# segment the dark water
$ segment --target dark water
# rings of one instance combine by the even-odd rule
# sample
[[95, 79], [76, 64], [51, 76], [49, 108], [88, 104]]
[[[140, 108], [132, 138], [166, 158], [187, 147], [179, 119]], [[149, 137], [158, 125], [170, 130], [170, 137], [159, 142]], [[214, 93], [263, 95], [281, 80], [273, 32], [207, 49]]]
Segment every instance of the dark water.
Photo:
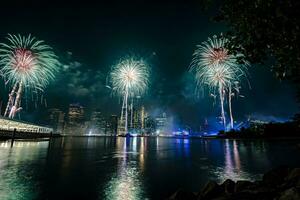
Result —
[[228, 178], [235, 179], [246, 179], [250, 180], [259, 179], [263, 173], [273, 167], [285, 164], [293, 166], [300, 166], [300, 140], [277, 140], [267, 141], [249, 140], [245, 141], [231, 140], [215, 140], [160, 138], [109, 138], [97, 137], [83, 138], [58, 138], [51, 141], [33, 142], [15, 142], [14, 148], [10, 148], [10, 142], [0, 142], [0, 200], [13, 199], [106, 199], [112, 200], [141, 199], [163, 199], [179, 188], [183, 188], [193, 191], [198, 191], [203, 184], [210, 178], [220, 182]]

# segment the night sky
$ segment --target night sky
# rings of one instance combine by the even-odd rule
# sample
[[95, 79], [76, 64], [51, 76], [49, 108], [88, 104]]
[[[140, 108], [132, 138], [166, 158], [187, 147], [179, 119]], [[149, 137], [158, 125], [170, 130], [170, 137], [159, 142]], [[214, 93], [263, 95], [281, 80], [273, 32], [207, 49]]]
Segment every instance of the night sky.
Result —
[[[213, 105], [213, 100], [207, 96], [195, 98], [194, 87], [191, 74], [187, 73], [195, 46], [215, 34], [227, 31], [226, 25], [211, 20], [217, 13], [217, 5], [212, 5], [209, 10], [204, 11], [201, 1], [197, 3], [181, 3], [173, 1], [162, 3], [139, 1], [117, 1], [110, 3], [89, 3], [85, 1], [80, 3], [68, 2], [50, 3], [23, 1], [19, 3], [1, 4], [0, 21], [0, 41], [3, 42], [7, 33], [31, 34], [52, 46], [63, 64], [62, 69], [56, 81], [51, 84], [45, 92], [48, 108], [57, 107], [66, 110], [69, 103], [80, 103], [86, 107], [88, 111], [95, 109], [101, 109], [106, 115], [113, 114], [118, 114], [120, 108], [119, 99], [111, 96], [111, 91], [105, 87], [107, 75], [112, 65], [126, 55], [143, 56], [151, 66], [152, 70], [151, 85], [149, 91], [143, 100], [150, 113], [155, 114], [160, 110], [164, 110], [175, 118], [177, 122], [190, 125], [194, 127], [203, 122], [204, 118], [213, 118], [219, 114], [218, 104]], [[298, 111], [294, 86], [286, 82], [280, 82], [274, 78], [268, 66], [251, 66], [249, 70], [249, 80], [251, 87], [245, 81], [241, 93], [245, 98], [234, 99], [233, 105], [235, 118], [244, 119], [249, 115], [259, 118], [272, 120], [289, 118]], [[23, 112], [24, 117], [33, 120], [40, 120], [38, 113], [46, 107], [40, 104], [37, 110], [30, 104]], [[7, 90], [1, 89], [1, 98], [7, 99]]]

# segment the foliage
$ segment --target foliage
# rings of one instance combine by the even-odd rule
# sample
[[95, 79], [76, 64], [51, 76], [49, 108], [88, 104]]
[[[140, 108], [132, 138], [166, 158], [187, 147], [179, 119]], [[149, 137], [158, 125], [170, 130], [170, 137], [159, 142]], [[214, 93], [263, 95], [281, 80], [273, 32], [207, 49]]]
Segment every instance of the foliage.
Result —
[[300, 84], [300, 20], [299, 16], [300, 5], [300, 1], [294, 0], [225, 0], [221, 6], [219, 15], [214, 19], [227, 23], [230, 28], [228, 35], [231, 39], [230, 51], [244, 54], [251, 63], [271, 63], [272, 69], [275, 73], [277, 77], [281, 79], [286, 78], [296, 81]]

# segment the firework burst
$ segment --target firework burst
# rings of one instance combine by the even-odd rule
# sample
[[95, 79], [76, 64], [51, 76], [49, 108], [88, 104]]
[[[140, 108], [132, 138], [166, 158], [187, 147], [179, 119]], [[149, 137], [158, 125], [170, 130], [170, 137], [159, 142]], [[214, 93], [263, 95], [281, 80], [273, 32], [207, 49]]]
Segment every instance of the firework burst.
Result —
[[136, 60], [133, 58], [129, 58], [127, 59], [121, 60], [118, 64], [114, 66], [112, 71], [111, 74], [111, 80], [113, 88], [113, 91], [122, 96], [123, 96], [127, 91], [129, 96], [140, 95], [141, 95], [146, 91], [148, 84], [149, 74], [149, 70], [148, 66], [145, 61], [144, 62], [141, 58], [140, 60]]
[[142, 95], [146, 90], [148, 86], [149, 80], [149, 68], [146, 62], [142, 59], [126, 58], [127, 59], [122, 59], [119, 63], [113, 66], [112, 70], [110, 74], [112, 87], [113, 92], [122, 97], [123, 97], [123, 101], [121, 115], [121, 122], [124, 129], [121, 134], [127, 134], [128, 124], [128, 98], [132, 98], [137, 95]]
[[52, 50], [52, 48], [44, 43], [42, 40], [38, 40], [30, 35], [26, 37], [19, 35], [13, 35], [9, 34], [7, 38], [8, 43], [0, 43], [0, 60], [1, 70], [5, 78], [9, 82], [13, 85], [16, 83], [22, 82], [26, 87], [37, 89], [42, 89], [46, 87], [50, 80], [54, 79], [54, 75], [58, 70], [58, 63], [57, 57]]
[[20, 110], [21, 98], [21, 93], [24, 88], [27, 90], [42, 91], [49, 83], [54, 78], [55, 74], [58, 70], [59, 64], [57, 57], [52, 50], [52, 48], [44, 43], [42, 40], [38, 40], [30, 35], [26, 36], [8, 34], [7, 43], [0, 43], [0, 60], [1, 72], [6, 82], [13, 87], [9, 95], [9, 99], [7, 107], [3, 116], [7, 115], [12, 118], [15, 116], [16, 112]]
[[233, 129], [233, 122], [231, 102], [233, 94], [233, 89], [238, 92], [239, 88], [238, 84], [242, 77], [246, 77], [246, 72], [248, 64], [246, 61], [242, 65], [238, 60], [243, 56], [240, 54], [234, 55], [230, 54], [226, 46], [229, 40], [221, 36], [222, 37], [213, 36], [213, 38], [207, 38], [209, 39], [201, 44], [203, 45], [198, 45], [193, 55], [193, 58], [190, 70], [191, 71], [195, 72], [195, 77], [197, 85], [197, 90], [201, 89], [204, 87], [208, 87], [210, 91], [218, 93], [220, 98], [221, 112], [221, 118], [225, 129], [226, 127], [226, 121], [224, 108], [224, 104], [226, 93], [228, 94], [228, 98], [230, 121], [230, 125]]

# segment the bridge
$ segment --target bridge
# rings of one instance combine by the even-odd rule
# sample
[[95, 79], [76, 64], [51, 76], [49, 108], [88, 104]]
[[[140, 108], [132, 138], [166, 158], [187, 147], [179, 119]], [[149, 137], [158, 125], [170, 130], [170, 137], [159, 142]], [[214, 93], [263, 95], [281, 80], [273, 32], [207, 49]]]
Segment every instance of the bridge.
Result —
[[19, 120], [12, 119], [0, 116], [0, 139], [4, 139], [11, 138], [14, 136], [14, 138], [24, 139], [37, 138], [49, 137], [53, 134], [53, 129], [48, 127], [42, 126], [27, 122]]

